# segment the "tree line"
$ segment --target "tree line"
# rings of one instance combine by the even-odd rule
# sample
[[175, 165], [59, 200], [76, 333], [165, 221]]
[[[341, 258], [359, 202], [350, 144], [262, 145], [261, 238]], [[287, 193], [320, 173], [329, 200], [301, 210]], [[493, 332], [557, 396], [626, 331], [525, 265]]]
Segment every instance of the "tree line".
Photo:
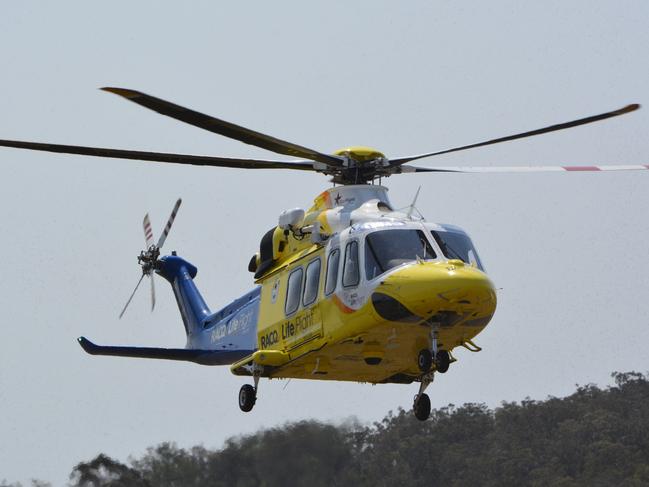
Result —
[[[548, 486], [649, 486], [649, 375], [630, 372], [613, 374], [615, 385], [602, 389], [594, 385], [581, 386], [569, 397], [506, 403], [492, 410], [483, 404], [451, 405], [432, 411], [430, 420], [423, 423], [404, 410], [389, 413], [382, 421], [369, 426], [351, 422], [343, 425], [326, 424], [313, 420], [296, 422], [227, 440], [222, 448], [214, 450], [198, 446], [186, 450], [168, 442], [149, 448], [143, 456], [122, 463], [103, 454], [75, 466], [70, 475], [70, 487], [188, 487], [361, 486]], [[15, 484], [0, 483], [0, 487], [19, 487]], [[41, 482], [33, 485], [43, 487], [49, 484]]]

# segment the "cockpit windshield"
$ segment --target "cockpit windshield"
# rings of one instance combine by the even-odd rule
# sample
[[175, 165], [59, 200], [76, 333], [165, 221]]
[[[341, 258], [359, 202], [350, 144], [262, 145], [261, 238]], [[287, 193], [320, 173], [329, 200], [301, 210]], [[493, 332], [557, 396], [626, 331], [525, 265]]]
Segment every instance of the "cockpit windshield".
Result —
[[365, 241], [365, 260], [366, 278], [370, 280], [399, 265], [420, 259], [424, 260], [435, 259], [436, 255], [423, 231], [414, 229], [379, 230], [368, 234]]
[[451, 231], [441, 231], [431, 230], [431, 233], [447, 258], [452, 259], [457, 259], [461, 260], [467, 264], [475, 264], [479, 269], [485, 271], [477, 253], [470, 239], [467, 234]]

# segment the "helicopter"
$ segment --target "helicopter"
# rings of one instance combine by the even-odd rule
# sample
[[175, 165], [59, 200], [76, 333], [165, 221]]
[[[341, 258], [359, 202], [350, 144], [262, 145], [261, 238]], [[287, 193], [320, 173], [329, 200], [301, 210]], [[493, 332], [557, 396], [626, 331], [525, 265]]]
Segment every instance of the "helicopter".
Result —
[[236, 125], [134, 90], [106, 86], [105, 90], [176, 120], [298, 160], [264, 160], [126, 150], [0, 139], [0, 146], [41, 151], [144, 161], [248, 169], [280, 169], [316, 172], [330, 177], [332, 186], [317, 196], [309, 209], [293, 208], [280, 213], [278, 223], [263, 235], [247, 266], [256, 286], [252, 290], [213, 313], [194, 282], [198, 268], [174, 252], [160, 255], [182, 203], [179, 198], [157, 242], [147, 213], [143, 221], [146, 248], [137, 256], [142, 274], [120, 314], [124, 314], [145, 277], [150, 280], [152, 310], [155, 305], [154, 273], [169, 281], [180, 312], [186, 336], [185, 348], [165, 348], [97, 345], [82, 335], [77, 341], [88, 354], [183, 361], [212, 366], [228, 365], [234, 375], [252, 377], [252, 384], [243, 384], [238, 395], [239, 409], [249, 413], [257, 402], [260, 379], [305, 379], [404, 384], [420, 383], [412, 404], [415, 417], [423, 421], [430, 417], [431, 403], [426, 391], [437, 373], [445, 374], [456, 360], [452, 351], [460, 346], [474, 353], [482, 350], [473, 340], [491, 322], [497, 307], [496, 290], [468, 233], [454, 225], [427, 222], [416, 209], [417, 194], [410, 206], [396, 210], [381, 179], [404, 173], [461, 173], [648, 170], [649, 165], [491, 167], [422, 167], [409, 165], [412, 161], [529, 137], [617, 117], [637, 110], [641, 105], [632, 104], [613, 111], [459, 147], [405, 157], [389, 158], [374, 148], [359, 146], [349, 147], [327, 154]]

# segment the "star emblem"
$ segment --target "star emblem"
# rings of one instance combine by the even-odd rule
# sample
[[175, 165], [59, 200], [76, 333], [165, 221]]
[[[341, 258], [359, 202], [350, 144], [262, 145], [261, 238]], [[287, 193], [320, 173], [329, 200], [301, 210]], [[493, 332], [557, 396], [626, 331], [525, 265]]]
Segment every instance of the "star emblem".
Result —
[[337, 193], [337, 196], [335, 198], [336, 205], [339, 205], [341, 199], [342, 199], [339, 193]]

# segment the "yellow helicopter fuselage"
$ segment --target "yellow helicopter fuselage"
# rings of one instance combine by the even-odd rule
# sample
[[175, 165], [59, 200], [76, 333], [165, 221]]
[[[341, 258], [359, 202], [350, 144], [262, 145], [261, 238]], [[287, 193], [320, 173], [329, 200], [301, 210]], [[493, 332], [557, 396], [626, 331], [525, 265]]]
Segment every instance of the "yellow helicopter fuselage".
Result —
[[[315, 204], [304, 217], [302, 228], [308, 226], [312, 238], [294, 228], [277, 232], [273, 247], [283, 251], [275, 253], [275, 264], [256, 280], [262, 286], [257, 331], [257, 350], [252, 356], [232, 365], [233, 373], [249, 375], [251, 369], [244, 366], [253, 362], [264, 370], [262, 376], [273, 378], [327, 379], [376, 383], [390, 382], [410, 383], [422, 374], [417, 362], [419, 351], [431, 348], [432, 334], [436, 335], [437, 347], [451, 352], [455, 347], [462, 346], [475, 350], [472, 340], [490, 321], [496, 309], [496, 296], [493, 284], [481, 268], [474, 248], [474, 262], [448, 257], [449, 252], [440, 236], [449, 229], [414, 218], [411, 214], [393, 211], [387, 199], [387, 190], [379, 186], [358, 185], [328, 190], [317, 198]], [[399, 257], [382, 263], [373, 255], [380, 251]], [[415, 247], [411, 255], [399, 247], [401, 243]]]

